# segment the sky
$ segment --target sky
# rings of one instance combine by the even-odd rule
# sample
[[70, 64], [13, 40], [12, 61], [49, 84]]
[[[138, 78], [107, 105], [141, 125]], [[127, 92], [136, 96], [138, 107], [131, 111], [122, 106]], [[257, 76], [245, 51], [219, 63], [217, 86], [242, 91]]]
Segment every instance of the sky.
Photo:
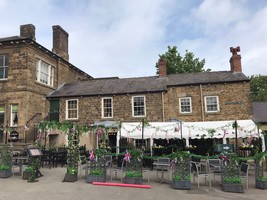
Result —
[[48, 49], [52, 50], [52, 25], [59, 25], [69, 33], [69, 62], [95, 78], [102, 77], [112, 77], [117, 76], [121, 78], [152, 76], [157, 75], [155, 66], [160, 54], [167, 52], [169, 46], [177, 46], [178, 51], [183, 57], [186, 50], [195, 54], [195, 58], [206, 61], [204, 68], [214, 71], [230, 71], [229, 60], [231, 56], [230, 47], [240, 46], [240, 54], [242, 58], [242, 69], [245, 76], [260, 75], [267, 75], [267, 22], [267, 0], [261, 0], [173, 0], [54, 0], [0, 0], [0, 38], [18, 35], [20, 34], [20, 25], [27, 24], [33, 24], [36, 29], [35, 33], [37, 42]]

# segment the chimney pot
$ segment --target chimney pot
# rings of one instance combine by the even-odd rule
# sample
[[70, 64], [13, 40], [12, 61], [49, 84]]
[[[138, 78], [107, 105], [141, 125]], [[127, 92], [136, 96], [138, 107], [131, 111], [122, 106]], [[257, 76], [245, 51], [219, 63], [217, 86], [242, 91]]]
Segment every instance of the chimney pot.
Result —
[[230, 62], [231, 72], [242, 72], [241, 56], [236, 53], [239, 52], [240, 52], [240, 48], [238, 45], [236, 48], [230, 47], [230, 52], [232, 52], [232, 57], [230, 58]]

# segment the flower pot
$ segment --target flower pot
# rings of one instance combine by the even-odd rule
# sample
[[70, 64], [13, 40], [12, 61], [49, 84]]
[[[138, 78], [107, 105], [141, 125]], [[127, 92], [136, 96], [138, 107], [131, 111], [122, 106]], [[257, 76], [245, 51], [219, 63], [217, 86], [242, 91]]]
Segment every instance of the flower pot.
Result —
[[142, 184], [142, 179], [143, 181], [142, 177], [125, 177], [124, 179], [124, 183], [129, 184]]
[[267, 181], [264, 181], [256, 180], [256, 188], [263, 189], [267, 189]]
[[226, 192], [242, 193], [244, 193], [243, 185], [242, 184], [232, 183], [222, 183], [222, 190]]
[[100, 182], [106, 182], [106, 177], [103, 175], [89, 175], [91, 174], [87, 175], [86, 180], [87, 183]]
[[0, 170], [0, 178], [8, 178], [12, 176], [12, 174], [11, 170]]
[[191, 181], [189, 180], [173, 180], [172, 183], [172, 188], [174, 189], [189, 190], [191, 189]]

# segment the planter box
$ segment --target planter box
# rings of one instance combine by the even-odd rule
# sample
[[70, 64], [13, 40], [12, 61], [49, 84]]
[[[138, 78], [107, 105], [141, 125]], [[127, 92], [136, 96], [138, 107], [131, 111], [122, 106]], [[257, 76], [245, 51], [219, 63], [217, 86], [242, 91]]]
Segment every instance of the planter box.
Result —
[[256, 188], [263, 189], [267, 189], [267, 181], [262, 181], [256, 180]]
[[124, 179], [124, 183], [129, 184], [142, 184], [143, 179], [141, 178], [143, 177], [125, 177]]
[[244, 193], [244, 189], [242, 184], [236, 184], [226, 183], [222, 183], [222, 190], [226, 192], [242, 193]]
[[184, 181], [179, 181], [173, 180], [172, 183], [172, 188], [175, 189], [187, 190], [191, 190], [191, 182], [190, 180]]
[[31, 178], [32, 173], [30, 172], [25, 172], [24, 170], [22, 178], [24, 180], [28, 180], [29, 178], [30, 176]]
[[0, 170], [0, 178], [8, 178], [12, 176], [12, 174], [11, 170]]
[[74, 182], [78, 180], [77, 175], [78, 174], [70, 174], [66, 173], [64, 178], [62, 182]]
[[86, 180], [87, 183], [98, 182], [106, 182], [106, 177], [103, 175], [87, 175]]

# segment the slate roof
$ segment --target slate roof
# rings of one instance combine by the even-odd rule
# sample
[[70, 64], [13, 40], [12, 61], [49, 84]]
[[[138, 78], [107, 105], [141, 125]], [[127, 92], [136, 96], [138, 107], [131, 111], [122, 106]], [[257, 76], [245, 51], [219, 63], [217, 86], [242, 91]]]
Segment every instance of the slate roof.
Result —
[[267, 123], [267, 102], [254, 102], [252, 103], [253, 113], [253, 120], [256, 122]]
[[162, 92], [167, 91], [167, 87], [174, 86], [179, 86], [200, 84], [204, 84], [238, 82], [246, 82], [250, 80], [242, 73], [233, 73], [229, 71], [222, 71], [220, 72], [205, 72], [199, 73], [181, 74], [169, 75], [165, 77], [152, 76], [148, 77], [130, 78], [125, 78], [121, 79], [117, 78], [112, 78], [92, 79], [84, 82], [68, 83], [65, 84], [47, 96], [49, 97], [68, 97], [87, 96], [106, 95], [144, 93]]

